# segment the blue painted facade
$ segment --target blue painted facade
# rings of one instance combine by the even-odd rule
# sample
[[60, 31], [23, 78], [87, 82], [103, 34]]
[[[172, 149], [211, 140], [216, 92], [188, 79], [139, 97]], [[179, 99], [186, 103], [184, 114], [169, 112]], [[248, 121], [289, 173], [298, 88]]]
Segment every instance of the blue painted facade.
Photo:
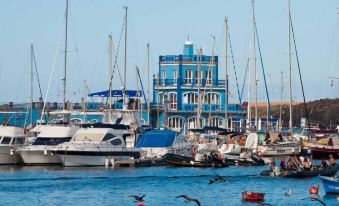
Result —
[[[156, 121], [152, 121], [153, 126], [158, 127], [166, 127], [181, 131], [204, 126], [212, 126], [225, 127], [225, 104], [227, 96], [225, 94], [226, 83], [225, 79], [219, 80], [218, 63], [219, 61], [218, 56], [196, 55], [198, 51], [194, 53], [194, 47], [191, 41], [186, 41], [183, 50], [183, 54], [177, 55], [171, 55], [159, 56], [159, 70], [157, 76], [153, 76], [153, 105], [157, 105], [160, 111], [159, 120], [157, 120], [157, 111], [152, 113], [152, 117], [155, 117]], [[228, 113], [228, 128], [233, 128], [237, 123], [240, 127], [240, 121], [245, 115], [241, 105], [237, 104], [229, 104], [227, 109]], [[200, 114], [201, 119], [199, 123], [197, 117]]]

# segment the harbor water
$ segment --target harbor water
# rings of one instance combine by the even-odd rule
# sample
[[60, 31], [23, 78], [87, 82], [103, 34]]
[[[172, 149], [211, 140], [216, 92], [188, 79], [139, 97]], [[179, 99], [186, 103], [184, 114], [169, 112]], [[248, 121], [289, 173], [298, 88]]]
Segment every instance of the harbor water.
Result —
[[[321, 205], [317, 202], [302, 199], [310, 196], [308, 190], [311, 185], [317, 185], [319, 178], [291, 179], [284, 178], [264, 177], [258, 175], [268, 166], [256, 167], [201, 168], [179, 168], [166, 166], [162, 167], [142, 167], [136, 168], [132, 167], [112, 168], [97, 167], [83, 168], [66, 168], [59, 166], [0, 166], [0, 183], [1, 187], [0, 198], [0, 205], [103, 205], [134, 206], [138, 204], [129, 196], [146, 194], [143, 205], [195, 205], [191, 203], [186, 204], [183, 200], [175, 197], [184, 194], [190, 197], [199, 199], [202, 205], [220, 206], [227, 205], [259, 205], [255, 203], [246, 203], [241, 200], [241, 192], [248, 191], [265, 192], [265, 202], [273, 205]], [[318, 198], [324, 200], [327, 205], [337, 205], [336, 196], [325, 195], [321, 185]], [[208, 180], [214, 177], [216, 173], [223, 176], [226, 181], [208, 185]], [[292, 196], [284, 196], [290, 188], [292, 192]]]

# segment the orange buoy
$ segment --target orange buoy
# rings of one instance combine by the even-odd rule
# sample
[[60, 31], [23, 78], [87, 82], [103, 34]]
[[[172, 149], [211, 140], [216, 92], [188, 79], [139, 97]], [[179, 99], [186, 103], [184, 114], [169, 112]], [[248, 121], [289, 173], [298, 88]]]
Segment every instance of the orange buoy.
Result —
[[309, 187], [309, 190], [310, 194], [318, 194], [318, 191], [320, 186], [320, 182], [318, 182], [317, 186], [313, 186]]

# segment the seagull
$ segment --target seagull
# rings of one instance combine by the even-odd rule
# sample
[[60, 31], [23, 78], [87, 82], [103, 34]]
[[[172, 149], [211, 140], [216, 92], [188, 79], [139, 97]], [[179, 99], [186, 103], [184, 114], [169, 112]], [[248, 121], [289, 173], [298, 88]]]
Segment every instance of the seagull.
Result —
[[285, 192], [285, 196], [291, 196], [292, 194], [291, 188], [290, 190], [289, 188], [287, 192]]
[[178, 195], [180, 196], [176, 196], [176, 198], [182, 198], [186, 199], [184, 201], [187, 203], [191, 202], [195, 202], [198, 206], [201, 206], [201, 204], [197, 199], [193, 199], [189, 197], [188, 197], [185, 195]]
[[301, 200], [306, 200], [317, 201], [324, 206], [326, 206], [326, 205], [323, 201], [318, 198], [314, 197], [307, 197], [309, 198], [305, 198]]
[[218, 181], [225, 182], [225, 179], [221, 176], [215, 173], [214, 172], [215, 176], [215, 177], [211, 179], [210, 179], [208, 184], [212, 184]]
[[146, 196], [144, 195], [139, 196], [137, 195], [131, 195], [129, 196], [135, 198], [135, 202], [143, 202], [144, 200], [142, 199]]

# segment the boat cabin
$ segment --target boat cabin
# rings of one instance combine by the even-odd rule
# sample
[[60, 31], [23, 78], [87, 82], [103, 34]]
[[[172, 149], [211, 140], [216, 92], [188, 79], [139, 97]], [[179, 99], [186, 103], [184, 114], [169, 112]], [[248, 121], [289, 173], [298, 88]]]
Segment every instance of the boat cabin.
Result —
[[23, 133], [23, 129], [18, 127], [10, 126], [0, 126], [0, 145], [20, 145], [25, 144], [26, 138], [25, 134]]
[[114, 130], [110, 128], [82, 128], [75, 133], [71, 140], [71, 142], [93, 142], [97, 143], [104, 142], [109, 143], [114, 146], [118, 146], [123, 147], [125, 146], [125, 141], [123, 137], [123, 134], [121, 134], [121, 131]]
[[33, 143], [32, 145], [56, 145], [61, 144], [61, 143], [70, 141], [72, 137], [76, 132], [79, 128], [74, 126], [68, 126], [46, 125], [45, 127], [41, 129], [40, 133], [37, 137], [37, 138]]

